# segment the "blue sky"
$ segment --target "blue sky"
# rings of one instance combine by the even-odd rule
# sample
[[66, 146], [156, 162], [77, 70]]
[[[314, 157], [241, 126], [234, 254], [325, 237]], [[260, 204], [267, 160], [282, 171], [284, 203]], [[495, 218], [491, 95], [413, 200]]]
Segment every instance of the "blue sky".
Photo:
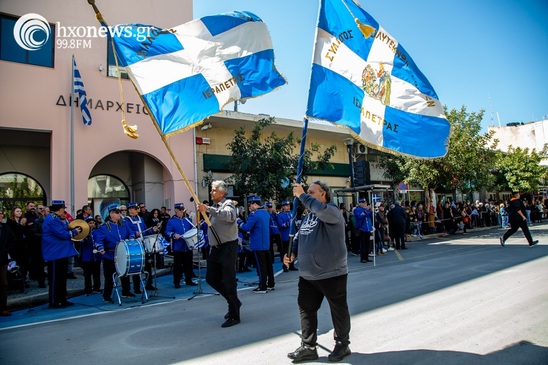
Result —
[[[414, 0], [360, 0], [360, 5], [403, 45], [432, 84], [442, 103], [452, 109], [459, 109], [464, 104], [469, 112], [485, 111], [482, 126], [485, 132], [488, 125], [498, 125], [498, 116], [502, 125], [511, 122], [525, 122], [548, 118], [548, 0]], [[248, 10], [262, 18], [269, 28], [274, 46], [277, 69], [288, 79], [288, 84], [265, 96], [249, 100], [238, 111], [255, 114], [264, 113], [276, 117], [300, 120], [305, 113], [319, 0], [195, 0], [194, 5], [194, 18], [235, 10]]]

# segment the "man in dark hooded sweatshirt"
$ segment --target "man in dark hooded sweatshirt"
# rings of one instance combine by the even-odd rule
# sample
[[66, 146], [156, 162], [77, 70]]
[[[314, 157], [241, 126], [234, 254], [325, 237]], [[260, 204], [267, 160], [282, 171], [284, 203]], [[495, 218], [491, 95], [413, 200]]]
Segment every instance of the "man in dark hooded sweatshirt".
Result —
[[345, 241], [345, 223], [343, 215], [337, 206], [331, 202], [330, 188], [324, 183], [317, 181], [310, 185], [306, 194], [301, 184], [295, 184], [293, 190], [294, 196], [299, 198], [309, 212], [302, 220], [299, 230], [295, 236], [290, 258], [285, 255], [284, 262], [288, 267], [299, 254], [299, 265], [298, 302], [301, 321], [302, 345], [287, 356], [295, 362], [318, 359], [318, 355], [316, 347], [318, 322], [317, 313], [324, 298], [328, 298], [334, 329], [335, 348], [329, 355], [329, 361], [340, 361], [351, 353], [349, 346], [350, 318], [347, 302], [347, 279], [348, 275], [347, 252]]

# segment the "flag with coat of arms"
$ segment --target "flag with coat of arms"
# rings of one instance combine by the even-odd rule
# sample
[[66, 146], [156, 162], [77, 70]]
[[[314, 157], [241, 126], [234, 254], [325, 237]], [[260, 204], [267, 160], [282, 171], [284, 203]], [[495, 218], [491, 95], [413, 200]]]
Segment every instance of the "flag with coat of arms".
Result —
[[348, 128], [353, 136], [363, 143], [384, 151], [424, 158], [442, 157], [447, 153], [450, 125], [444, 114], [444, 109], [430, 83], [400, 43], [390, 34], [354, 0], [320, 0], [320, 12], [315, 43], [306, 117], [328, 121]]

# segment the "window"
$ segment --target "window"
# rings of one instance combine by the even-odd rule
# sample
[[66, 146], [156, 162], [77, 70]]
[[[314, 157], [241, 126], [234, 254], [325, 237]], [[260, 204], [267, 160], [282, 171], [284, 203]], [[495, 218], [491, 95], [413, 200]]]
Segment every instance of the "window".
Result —
[[[20, 47], [15, 40], [13, 32], [15, 24], [19, 18], [0, 13], [0, 58], [1, 60], [47, 67], [54, 67], [54, 44], [55, 26], [50, 23], [51, 31], [50, 36], [47, 41], [40, 49], [32, 51], [28, 51]], [[46, 34], [43, 32], [38, 31], [33, 33], [33, 37], [37, 41], [45, 40]]]
[[35, 202], [37, 204], [47, 204], [47, 199], [45, 193], [41, 185], [31, 177], [17, 173], [5, 173], [0, 175], [0, 208], [4, 209], [4, 215], [7, 219], [8, 215], [7, 211], [11, 211], [15, 205], [24, 208], [29, 201]]
[[[116, 62], [114, 56], [112, 45], [110, 38], [108, 38], [107, 45], [107, 76], [112, 77], [118, 77], [118, 70], [116, 66]], [[121, 73], [121, 78], [124, 79], [129, 79], [127, 72], [126, 72], [124, 67], [120, 66], [119, 69]]]

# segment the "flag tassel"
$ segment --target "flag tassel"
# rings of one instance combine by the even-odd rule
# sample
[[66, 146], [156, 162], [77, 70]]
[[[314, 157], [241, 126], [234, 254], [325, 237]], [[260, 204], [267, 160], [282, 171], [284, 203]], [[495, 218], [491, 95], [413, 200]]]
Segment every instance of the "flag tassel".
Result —
[[[153, 122], [154, 125], [171, 157], [183, 179], [184, 182], [188, 190], [196, 203], [200, 201], [190, 183], [169, 144], [166, 137], [162, 133], [158, 126], [158, 123], [153, 119], [153, 115], [148, 108], [146, 103], [140, 94], [141, 100]], [[136, 140], [140, 136], [136, 133], [137, 129], [137, 126], [131, 126], [126, 123], [124, 108], [122, 108], [122, 114], [123, 118], [121, 122], [123, 126], [125, 134]], [[107, 26], [102, 15], [96, 5], [94, 0], [88, 0], [88, 2], [93, 8], [95, 12], [97, 20], [104, 26]], [[121, 101], [123, 106], [124, 103], [120, 72], [118, 72], [118, 77]], [[119, 68], [114, 43], [112, 43], [113, 50], [117, 68]], [[207, 215], [203, 215], [204, 218], [209, 227], [211, 223]]]

